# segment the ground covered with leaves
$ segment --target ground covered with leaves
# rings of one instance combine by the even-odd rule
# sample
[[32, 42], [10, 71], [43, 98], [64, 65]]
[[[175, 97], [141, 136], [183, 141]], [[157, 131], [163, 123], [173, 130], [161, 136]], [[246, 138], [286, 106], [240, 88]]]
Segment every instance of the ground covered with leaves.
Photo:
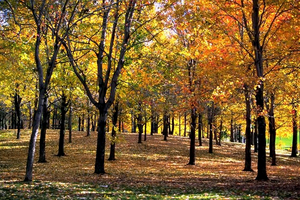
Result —
[[[166, 142], [161, 135], [148, 136], [146, 141], [141, 144], [137, 143], [137, 134], [122, 134], [116, 146], [116, 161], [106, 161], [106, 174], [102, 175], [93, 174], [96, 148], [96, 133], [92, 133], [90, 137], [86, 137], [84, 132], [73, 132], [73, 142], [64, 144], [66, 156], [62, 157], [55, 156], [58, 152], [58, 131], [48, 130], [47, 135], [46, 153], [47, 163], [37, 163], [39, 146], [37, 140], [36, 156], [33, 175], [34, 181], [29, 183], [22, 182], [25, 176], [25, 171], [30, 131], [23, 131], [20, 140], [15, 139], [16, 135], [14, 131], [0, 131], [0, 199], [300, 199], [300, 159], [290, 157], [282, 152], [277, 157], [277, 166], [270, 166], [271, 161], [268, 157], [267, 172], [270, 180], [265, 182], [255, 181], [257, 156], [254, 152], [252, 166], [254, 172], [244, 172], [244, 145], [236, 143], [224, 143], [220, 146], [214, 146], [214, 153], [209, 154], [207, 142], [205, 138], [203, 146], [196, 146], [196, 165], [187, 165], [189, 158], [189, 139], [171, 135]], [[107, 145], [107, 155], [109, 149]]]

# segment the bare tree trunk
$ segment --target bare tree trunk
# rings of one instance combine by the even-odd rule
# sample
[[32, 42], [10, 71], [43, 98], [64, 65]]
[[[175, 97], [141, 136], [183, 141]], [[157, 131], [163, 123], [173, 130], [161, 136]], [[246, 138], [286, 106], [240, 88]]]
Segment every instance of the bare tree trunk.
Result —
[[196, 122], [197, 116], [196, 112], [196, 108], [193, 108], [191, 111], [191, 125], [190, 142], [190, 157], [188, 165], [195, 165], [195, 136]]
[[60, 132], [59, 143], [59, 147], [57, 156], [65, 156], [64, 147], [65, 130], [65, 121], [66, 117], [67, 109], [68, 104], [66, 98], [67, 98], [64, 93], [63, 93], [61, 101], [61, 117]]
[[293, 102], [293, 135], [292, 146], [292, 150], [291, 157], [297, 157], [297, 136], [298, 132], [297, 117], [297, 112], [295, 104]]
[[72, 107], [70, 104], [69, 113], [68, 125], [69, 135], [69, 143], [72, 143]]
[[45, 150], [46, 145], [46, 141], [47, 123], [48, 115], [50, 115], [50, 113], [48, 111], [48, 101], [47, 94], [45, 94], [45, 98], [43, 104], [43, 111], [42, 124], [40, 136], [40, 143], [39, 158], [38, 162], [40, 163], [44, 163], [47, 162], [46, 159], [46, 148]]
[[245, 167], [243, 171], [253, 171], [251, 165], [251, 128], [251, 107], [250, 94], [249, 90], [248, 85], [244, 84], [244, 91], [246, 107], [246, 129], [245, 133], [246, 137], [245, 157]]
[[20, 94], [15, 93], [14, 98], [15, 109], [17, 118], [17, 139], [20, 139], [21, 121], [21, 107], [20, 109], [22, 98], [18, 95]]
[[109, 160], [116, 160], [115, 156], [116, 138], [116, 133], [117, 125], [119, 110], [119, 104], [120, 103], [116, 102], [114, 108], [112, 119], [113, 126], [111, 135], [112, 137], [111, 145], [110, 146], [110, 155], [108, 159]]
[[198, 119], [198, 134], [199, 146], [202, 146], [202, 126], [203, 128], [202, 120], [202, 116], [199, 112]]

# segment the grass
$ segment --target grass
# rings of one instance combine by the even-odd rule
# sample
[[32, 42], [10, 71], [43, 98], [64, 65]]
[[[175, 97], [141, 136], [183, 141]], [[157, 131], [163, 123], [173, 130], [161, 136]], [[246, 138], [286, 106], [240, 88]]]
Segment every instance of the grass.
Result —
[[[203, 147], [196, 146], [196, 165], [187, 165], [189, 153], [189, 139], [174, 136], [170, 136], [166, 142], [161, 135], [148, 136], [148, 140], [141, 144], [137, 144], [137, 134], [122, 134], [121, 139], [116, 148], [116, 161], [106, 161], [106, 175], [94, 175], [94, 165], [96, 145], [96, 132], [89, 137], [85, 137], [85, 132], [73, 132], [73, 142], [69, 144], [66, 138], [65, 152], [68, 156], [62, 157], [57, 157], [59, 131], [48, 130], [46, 151], [47, 163], [35, 163], [33, 175], [34, 181], [30, 183], [23, 182], [28, 148], [29, 131], [22, 131], [21, 139], [16, 141], [14, 131], [0, 132], [0, 199], [300, 199], [300, 181], [299, 158], [290, 158], [287, 152], [281, 151], [277, 157], [277, 166], [270, 166], [270, 159], [267, 157], [267, 170], [270, 180], [266, 182], [255, 182], [256, 172], [244, 172], [244, 145], [236, 143], [224, 143], [220, 146], [214, 146], [214, 153], [209, 155], [207, 141], [205, 139]], [[256, 154], [253, 154], [252, 168], [256, 171]], [[37, 161], [39, 145], [37, 140], [36, 156]], [[109, 147], [107, 146], [107, 159]]]

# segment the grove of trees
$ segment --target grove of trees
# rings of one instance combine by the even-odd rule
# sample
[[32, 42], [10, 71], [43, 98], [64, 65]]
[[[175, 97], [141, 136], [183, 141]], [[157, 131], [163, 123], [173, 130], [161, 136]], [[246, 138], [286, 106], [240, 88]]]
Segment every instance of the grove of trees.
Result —
[[266, 155], [272, 158], [272, 165], [276, 165], [276, 138], [281, 137], [292, 137], [292, 143], [285, 148], [291, 149], [291, 156], [296, 157], [298, 152], [299, 93], [300, 11], [300, 2], [296, 0], [169, 0], [165, 1], [159, 0], [39, 0], [1, 0], [0, 5], [0, 129], [17, 129], [17, 138], [22, 137], [22, 130], [26, 128], [31, 130], [25, 180], [31, 182], [37, 138], [40, 131], [39, 162], [46, 162], [46, 133], [49, 128], [60, 129], [58, 156], [65, 156], [64, 145], [66, 126], [69, 133], [68, 142], [72, 143], [72, 130], [86, 131], [88, 137], [92, 131], [97, 131], [97, 141], [94, 173], [99, 174], [105, 173], [105, 147], [108, 137], [111, 144], [109, 160], [115, 160], [115, 148], [120, 132], [137, 132], [137, 142], [141, 143], [147, 140], [147, 134], [161, 133], [165, 141], [169, 135], [177, 135], [190, 138], [189, 165], [194, 165], [201, 161], [201, 155], [196, 155], [195, 151], [196, 145], [201, 146], [203, 137], [209, 138], [209, 152], [213, 154], [213, 144], [222, 145], [222, 141], [245, 142], [245, 164], [244, 171], [253, 171], [251, 159], [253, 152], [258, 152], [257, 180], [268, 180]]

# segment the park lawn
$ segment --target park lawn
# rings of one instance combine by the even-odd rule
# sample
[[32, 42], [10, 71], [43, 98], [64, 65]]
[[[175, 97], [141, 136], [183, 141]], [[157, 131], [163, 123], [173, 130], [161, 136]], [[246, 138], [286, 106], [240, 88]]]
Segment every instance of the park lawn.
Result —
[[[137, 144], [137, 134], [121, 134], [116, 149], [116, 161], [106, 161], [106, 174], [102, 175], [94, 174], [94, 167], [96, 144], [96, 133], [92, 133], [90, 137], [86, 137], [84, 132], [73, 132], [73, 143], [68, 143], [65, 139], [65, 157], [57, 157], [58, 147], [58, 130], [48, 130], [46, 151], [47, 163], [39, 163], [35, 162], [33, 175], [34, 181], [30, 183], [24, 183], [25, 170], [30, 130], [22, 131], [21, 140], [16, 140], [14, 131], [0, 132], [0, 199], [300, 199], [300, 158], [291, 158], [284, 153], [277, 156], [277, 166], [270, 166], [270, 159], [267, 157], [267, 172], [270, 180], [265, 182], [255, 181], [257, 155], [253, 153], [252, 167], [255, 172], [242, 172], [244, 165], [244, 144], [232, 143], [223, 143], [221, 147], [215, 145], [213, 154], [208, 153], [207, 139], [203, 141], [205, 145], [196, 147], [196, 166], [187, 165], [189, 153], [189, 139], [171, 135], [166, 142], [161, 135], [148, 136], [146, 141], [141, 144]], [[39, 145], [37, 140], [36, 155], [37, 161]], [[109, 146], [107, 146], [107, 159], [108, 155]]]

